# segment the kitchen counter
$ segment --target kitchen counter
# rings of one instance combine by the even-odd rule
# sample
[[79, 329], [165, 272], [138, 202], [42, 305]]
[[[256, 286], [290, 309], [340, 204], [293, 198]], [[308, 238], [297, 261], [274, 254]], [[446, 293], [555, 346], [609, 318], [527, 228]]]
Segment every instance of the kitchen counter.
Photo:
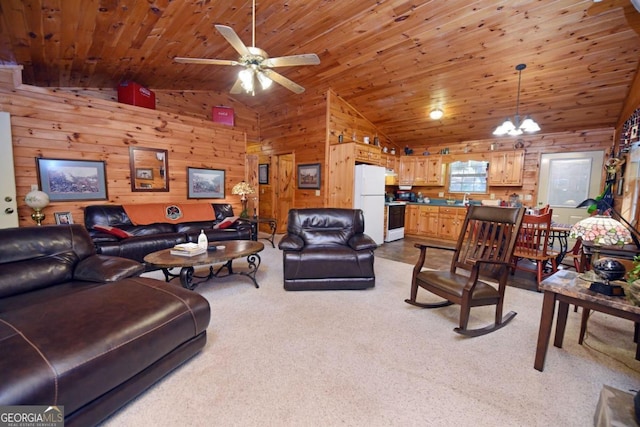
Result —
[[[457, 207], [461, 208], [465, 207], [461, 200], [456, 200], [456, 202], [451, 205], [446, 203], [446, 199], [430, 199], [429, 203], [421, 202], [407, 202], [407, 204], [414, 205], [437, 206], [442, 206]], [[469, 204], [477, 205], [481, 205], [480, 201], [471, 200]]]

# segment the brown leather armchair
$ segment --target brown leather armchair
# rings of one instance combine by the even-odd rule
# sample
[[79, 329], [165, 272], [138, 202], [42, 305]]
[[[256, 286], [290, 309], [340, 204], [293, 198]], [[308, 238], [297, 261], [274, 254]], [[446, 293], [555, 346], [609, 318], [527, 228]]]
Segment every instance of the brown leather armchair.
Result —
[[280, 240], [279, 247], [283, 252], [284, 289], [289, 290], [330, 290], [363, 289], [375, 286], [374, 259], [374, 251], [378, 245], [364, 233], [364, 218], [361, 209], [314, 208], [312, 209], [291, 209], [288, 214], [287, 234]]

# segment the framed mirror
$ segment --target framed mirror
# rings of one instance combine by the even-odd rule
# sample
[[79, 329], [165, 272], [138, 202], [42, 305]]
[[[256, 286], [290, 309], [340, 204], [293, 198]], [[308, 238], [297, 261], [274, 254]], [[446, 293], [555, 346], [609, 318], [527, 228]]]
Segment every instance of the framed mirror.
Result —
[[131, 189], [135, 192], [168, 192], [169, 190], [167, 150], [135, 147], [130, 147], [130, 161]]

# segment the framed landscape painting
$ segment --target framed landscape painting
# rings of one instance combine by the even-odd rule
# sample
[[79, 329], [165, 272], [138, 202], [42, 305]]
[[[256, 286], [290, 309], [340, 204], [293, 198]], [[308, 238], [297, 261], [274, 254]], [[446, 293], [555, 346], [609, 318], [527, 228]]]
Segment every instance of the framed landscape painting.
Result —
[[107, 194], [105, 164], [103, 161], [74, 160], [57, 159], [36, 158], [38, 178], [41, 190], [48, 194], [50, 201], [107, 200]]
[[205, 169], [188, 167], [188, 199], [215, 198], [225, 198], [225, 170]]
[[320, 163], [314, 164], [304, 164], [298, 165], [297, 172], [297, 178], [298, 188], [303, 189], [320, 189]]

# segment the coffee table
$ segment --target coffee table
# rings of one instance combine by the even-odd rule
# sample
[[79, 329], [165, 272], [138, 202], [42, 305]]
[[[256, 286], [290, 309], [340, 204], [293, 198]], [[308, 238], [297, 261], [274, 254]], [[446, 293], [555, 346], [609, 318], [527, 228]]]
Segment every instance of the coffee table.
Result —
[[[257, 254], [264, 249], [264, 243], [247, 240], [229, 240], [231, 241], [209, 242], [209, 246], [223, 246], [217, 250], [190, 257], [170, 254], [171, 249], [165, 249], [148, 254], [144, 258], [145, 262], [155, 267], [162, 269], [167, 283], [178, 276], [183, 287], [192, 290], [200, 283], [215, 277], [219, 278], [234, 275], [242, 275], [250, 278], [255, 286], [259, 287], [255, 277], [261, 262], [261, 257]], [[248, 265], [248, 270], [234, 271], [232, 264], [233, 260], [246, 257]], [[204, 276], [197, 276], [194, 272], [194, 266], [210, 265], [208, 274]], [[174, 274], [169, 271], [174, 268], [180, 268], [180, 274]], [[214, 264], [224, 263], [215, 270]], [[194, 278], [202, 279], [194, 283]], [[227, 269], [224, 275], [223, 269]]]

